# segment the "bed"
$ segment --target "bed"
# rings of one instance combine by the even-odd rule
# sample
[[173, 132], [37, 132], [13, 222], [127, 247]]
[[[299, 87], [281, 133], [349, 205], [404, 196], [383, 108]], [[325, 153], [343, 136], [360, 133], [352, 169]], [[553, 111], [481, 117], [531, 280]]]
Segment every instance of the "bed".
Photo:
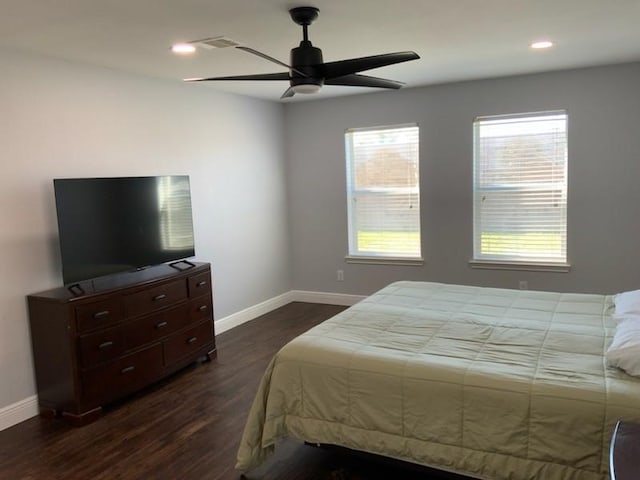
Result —
[[291, 341], [276, 354], [265, 372], [249, 414], [238, 453], [237, 470], [246, 471], [260, 465], [280, 438], [291, 437], [313, 443], [332, 444], [412, 462], [480, 479], [532, 479], [607, 480], [610, 435], [618, 419], [640, 421], [640, 380], [606, 364], [605, 353], [614, 333], [613, 296], [496, 289], [425, 282], [400, 281], [390, 285]]

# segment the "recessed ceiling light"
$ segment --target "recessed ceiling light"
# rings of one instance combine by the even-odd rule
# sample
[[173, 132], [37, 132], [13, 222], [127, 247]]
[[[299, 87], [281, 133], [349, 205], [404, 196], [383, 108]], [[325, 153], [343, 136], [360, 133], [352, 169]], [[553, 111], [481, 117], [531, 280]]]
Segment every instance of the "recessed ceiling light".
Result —
[[551, 47], [554, 45], [553, 42], [549, 41], [537, 41], [530, 44], [530, 48], [535, 49], [546, 49]]
[[195, 52], [197, 48], [193, 45], [189, 43], [180, 43], [172, 45], [171, 49], [173, 53], [180, 54], [190, 54]]

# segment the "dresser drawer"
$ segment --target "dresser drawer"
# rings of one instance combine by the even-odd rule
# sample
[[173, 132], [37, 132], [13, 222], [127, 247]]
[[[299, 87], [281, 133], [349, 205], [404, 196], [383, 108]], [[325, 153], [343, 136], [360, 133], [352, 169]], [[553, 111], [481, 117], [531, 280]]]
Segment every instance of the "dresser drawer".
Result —
[[212, 300], [212, 296], [210, 293], [209, 295], [203, 296], [193, 299], [189, 303], [189, 315], [190, 321], [195, 323], [197, 321], [205, 318], [212, 319], [213, 311]]
[[146, 349], [120, 358], [112, 362], [83, 373], [82, 378], [82, 386], [84, 395], [88, 402], [103, 403], [109, 399], [113, 399], [134, 391], [147, 384], [161, 373], [163, 369], [162, 358], [162, 345], [158, 343]]
[[194, 327], [178, 333], [165, 340], [164, 345], [164, 357], [165, 365], [170, 365], [184, 357], [186, 357], [195, 352], [205, 345], [213, 342], [213, 332], [212, 323], [209, 319]]
[[113, 298], [94, 302], [76, 306], [75, 311], [76, 324], [78, 332], [86, 332], [94, 329], [106, 327], [114, 324], [122, 320], [123, 316], [122, 305], [119, 298]]
[[188, 283], [189, 297], [192, 298], [211, 292], [211, 278], [209, 272], [199, 274], [188, 278]]
[[125, 296], [124, 300], [126, 315], [130, 317], [152, 312], [179, 302], [187, 298], [187, 284], [185, 280], [181, 280], [168, 283], [136, 293]]
[[123, 327], [119, 326], [87, 335], [83, 335], [79, 337], [80, 364], [83, 369], [115, 359], [125, 351], [125, 347]]
[[159, 339], [175, 332], [187, 326], [190, 320], [189, 313], [189, 305], [184, 303], [180, 306], [159, 312], [128, 323], [125, 328], [126, 350], [132, 349]]

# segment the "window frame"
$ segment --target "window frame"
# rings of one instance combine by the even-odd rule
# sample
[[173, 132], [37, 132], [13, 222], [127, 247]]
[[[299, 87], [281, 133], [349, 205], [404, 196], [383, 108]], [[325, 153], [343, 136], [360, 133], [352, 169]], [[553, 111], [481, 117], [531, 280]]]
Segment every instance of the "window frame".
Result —
[[[480, 268], [506, 270], [548, 271], [557, 272], [568, 272], [571, 266], [568, 261], [568, 133], [569, 117], [566, 109], [501, 115], [477, 116], [473, 122], [473, 178], [472, 191], [473, 213], [473, 258], [468, 262], [472, 268]], [[483, 192], [492, 191], [509, 191], [517, 193], [540, 191], [540, 186], [520, 186], [516, 184], [497, 184], [492, 187], [480, 187], [481, 182], [478, 177], [482, 173], [478, 165], [480, 152], [480, 130], [483, 121], [521, 120], [562, 116], [565, 123], [564, 138], [564, 177], [562, 182], [554, 182], [562, 184], [563, 210], [564, 229], [562, 241], [564, 257], [558, 260], [532, 256], [527, 257], [523, 254], [506, 255], [501, 259], [499, 255], [483, 254], [479, 251], [481, 244], [480, 214], [478, 209], [482, 206], [478, 198]]]
[[[401, 265], [424, 265], [422, 238], [422, 220], [420, 212], [420, 150], [420, 134], [418, 122], [410, 123], [346, 129], [344, 135], [346, 176], [347, 212], [348, 246], [348, 254], [344, 257], [347, 263]], [[358, 250], [356, 220], [354, 209], [354, 196], [365, 193], [382, 197], [393, 192], [405, 191], [412, 187], [362, 188], [356, 188], [353, 170], [353, 161], [350, 151], [352, 150], [350, 134], [360, 132], [372, 132], [404, 129], [416, 127], [417, 131], [417, 160], [416, 164], [418, 171], [417, 192], [415, 188], [409, 195], [417, 195], [418, 217], [418, 241], [419, 253], [415, 256], [391, 255], [382, 251], [374, 252], [363, 252]]]

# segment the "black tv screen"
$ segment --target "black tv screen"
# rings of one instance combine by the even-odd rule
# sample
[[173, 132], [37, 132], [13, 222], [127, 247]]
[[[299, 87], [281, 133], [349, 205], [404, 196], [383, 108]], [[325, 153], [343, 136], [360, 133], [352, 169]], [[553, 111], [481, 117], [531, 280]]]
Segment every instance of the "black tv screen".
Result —
[[176, 176], [54, 179], [54, 184], [64, 284], [69, 284], [113, 273], [139, 269], [145, 267], [192, 257], [195, 253], [189, 176]]

